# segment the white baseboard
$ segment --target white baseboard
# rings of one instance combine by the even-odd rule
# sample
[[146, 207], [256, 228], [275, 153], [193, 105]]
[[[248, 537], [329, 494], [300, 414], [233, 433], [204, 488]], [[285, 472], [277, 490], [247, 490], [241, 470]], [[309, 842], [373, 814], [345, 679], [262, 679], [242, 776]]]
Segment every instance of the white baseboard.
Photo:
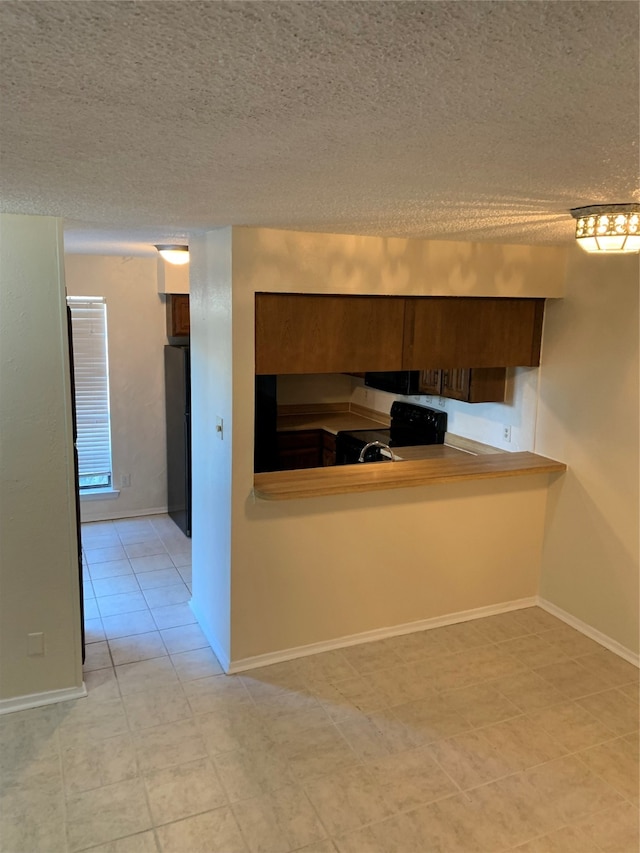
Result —
[[[119, 510], [115, 509], [111, 511], [97, 511], [94, 516], [94, 512], [82, 512], [81, 506], [81, 523], [88, 523], [100, 521], [110, 521], [127, 518], [134, 518], [142, 516], [152, 515], [167, 514], [169, 508], [163, 507], [146, 508], [130, 510]], [[86, 504], [87, 510], [90, 506], [94, 510], [94, 501], [90, 505]]]
[[223, 662], [209, 636], [207, 637], [226, 672], [231, 674], [307, 656], [360, 644], [476, 619], [537, 605], [537, 596], [478, 608], [393, 626], [340, 637], [330, 640], [286, 649], [236, 660]]
[[31, 694], [5, 699], [0, 699], [0, 715], [67, 701], [74, 699], [82, 698], [87, 696], [87, 691], [84, 682], [81, 687], [74, 687]]
[[197, 607], [191, 599], [190, 606], [211, 647], [225, 672], [231, 674], [247, 671], [257, 668], [351, 646], [472, 620], [534, 606], [538, 606], [635, 666], [640, 668], [640, 656], [616, 641], [552, 603], [538, 596], [527, 598], [421, 620], [340, 637], [334, 639], [281, 650], [231, 661], [218, 640], [208, 629], [206, 620], [200, 618]]
[[549, 601], [539, 596], [538, 595], [537, 602], [538, 606], [577, 630], [583, 634], [634, 665], [640, 668], [640, 656], [616, 641]]
[[200, 613], [192, 598], [188, 603], [197, 620], [199, 625], [225, 673], [229, 674], [233, 670], [230, 670], [230, 659], [222, 647], [219, 641], [210, 631], [206, 620], [200, 618]]

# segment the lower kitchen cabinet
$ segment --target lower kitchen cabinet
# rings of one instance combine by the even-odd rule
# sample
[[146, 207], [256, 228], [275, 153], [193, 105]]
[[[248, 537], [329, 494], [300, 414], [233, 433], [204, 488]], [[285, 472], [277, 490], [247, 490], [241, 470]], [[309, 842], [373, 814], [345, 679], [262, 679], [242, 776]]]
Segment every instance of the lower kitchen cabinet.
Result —
[[322, 463], [323, 467], [335, 466], [336, 462], [336, 435], [326, 431], [323, 431], [322, 436], [323, 451], [322, 452]]
[[295, 470], [299, 469], [332, 466], [336, 464], [336, 436], [324, 430], [298, 430], [292, 431], [277, 432], [278, 457], [278, 470]]
[[307, 468], [321, 467], [323, 454], [322, 430], [301, 430], [297, 431], [280, 432], [277, 434], [278, 464], [279, 470], [293, 470]]
[[457, 368], [456, 369], [424, 370], [420, 372], [420, 393], [435, 395], [471, 403], [490, 402], [503, 402], [505, 397], [506, 383], [506, 368]]

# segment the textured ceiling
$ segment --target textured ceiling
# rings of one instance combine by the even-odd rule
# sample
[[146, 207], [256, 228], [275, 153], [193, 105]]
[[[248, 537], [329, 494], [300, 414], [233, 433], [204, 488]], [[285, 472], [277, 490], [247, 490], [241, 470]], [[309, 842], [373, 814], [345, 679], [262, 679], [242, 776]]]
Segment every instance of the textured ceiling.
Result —
[[458, 239], [556, 243], [570, 240], [574, 228], [567, 209], [589, 203], [638, 201], [638, 2], [465, 2], [348, 2], [172, 2], [4, 0], [0, 4], [0, 201], [5, 212], [64, 216], [69, 249], [141, 249], [154, 242], [186, 241], [191, 231], [232, 224], [346, 233]]

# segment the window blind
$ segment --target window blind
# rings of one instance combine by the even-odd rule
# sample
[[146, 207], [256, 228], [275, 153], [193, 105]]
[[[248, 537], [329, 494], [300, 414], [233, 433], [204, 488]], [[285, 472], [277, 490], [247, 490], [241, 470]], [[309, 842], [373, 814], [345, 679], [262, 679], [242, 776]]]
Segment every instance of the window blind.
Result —
[[67, 302], [71, 311], [76, 419], [77, 423], [77, 442], [80, 490], [111, 487], [112, 481], [107, 331], [106, 305], [103, 297], [68, 297]]

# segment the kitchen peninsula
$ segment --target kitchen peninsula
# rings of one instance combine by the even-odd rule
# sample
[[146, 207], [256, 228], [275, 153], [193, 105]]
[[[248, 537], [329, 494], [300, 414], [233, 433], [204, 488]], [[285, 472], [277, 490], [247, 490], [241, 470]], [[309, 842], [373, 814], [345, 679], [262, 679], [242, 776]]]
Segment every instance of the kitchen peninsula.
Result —
[[[330, 403], [313, 403], [278, 406], [277, 428], [280, 447], [285, 448], [281, 470], [255, 472], [254, 477], [254, 495], [261, 500], [285, 500], [449, 483], [562, 472], [566, 470], [564, 463], [528, 452], [510, 453], [480, 442], [445, 432], [443, 443], [392, 447], [393, 458], [366, 464], [335, 464], [336, 436], [344, 431], [361, 430], [377, 435], [376, 430], [388, 432], [390, 415], [349, 401]], [[434, 410], [394, 403], [421, 412], [433, 412], [433, 417], [441, 417]], [[310, 450], [311, 464], [305, 464], [305, 444]], [[296, 459], [294, 455], [301, 450], [302, 456]]]
[[[514, 367], [527, 401], [536, 401], [534, 336], [539, 313], [530, 311], [528, 347], [510, 337], [509, 352], [482, 354], [488, 325], [494, 342], [499, 328], [512, 335], [514, 323], [493, 323], [494, 313], [506, 299], [503, 318], [526, 301], [562, 297], [565, 254], [554, 247], [496, 246], [277, 231], [268, 229], [230, 228], [194, 236], [191, 278], [191, 341], [198, 354], [192, 375], [194, 450], [193, 610], [226, 671], [235, 671], [383, 635], [422, 629], [436, 619], [453, 621], [521, 606], [538, 594], [546, 511], [552, 512], [556, 488], [568, 478], [546, 470], [526, 476], [506, 476], [381, 489], [368, 488], [376, 478], [390, 477], [385, 471], [429, 465], [427, 460], [254, 473], [255, 376], [417, 370], [441, 367]], [[285, 500], [261, 499], [257, 494], [265, 479], [340, 477], [339, 467], [369, 478], [366, 491]], [[490, 299], [476, 335], [456, 335], [463, 351], [455, 361], [445, 349], [447, 338], [423, 334], [423, 323], [441, 331], [449, 323], [448, 306], [466, 310], [471, 300]], [[317, 363], [305, 362], [294, 346], [301, 338], [292, 294], [308, 294], [303, 313], [317, 333], [304, 336], [304, 358], [318, 352]], [[496, 429], [473, 436], [482, 441], [498, 433], [497, 423], [514, 425], [513, 446], [532, 447], [530, 434], [520, 435], [523, 418], [507, 420], [501, 413], [491, 421]], [[316, 297], [324, 293], [331, 306], [331, 322], [326, 324]], [[367, 404], [354, 384], [350, 385], [349, 401]], [[438, 317], [425, 318], [422, 305], [438, 308]], [[490, 458], [460, 454], [467, 465]], [[360, 358], [357, 342], [376, 344]], [[351, 351], [338, 351], [337, 340], [351, 341]], [[279, 403], [315, 402], [292, 395]], [[456, 329], [471, 329], [471, 324], [459, 315]], [[223, 431], [212, 437], [217, 418], [225, 422]], [[427, 353], [417, 351], [420, 343], [439, 347]], [[328, 393], [318, 398], [324, 402], [345, 399]], [[453, 301], [419, 301], [427, 297], [453, 297]], [[500, 457], [517, 462], [517, 453], [503, 453]], [[283, 311], [279, 303], [270, 294], [283, 294]], [[453, 401], [447, 407], [472, 405]]]
[[[393, 461], [361, 465], [344, 465], [258, 473], [254, 474], [254, 495], [264, 500], [285, 500], [449, 483], [530, 475], [560, 473], [566, 470], [566, 464], [530, 452], [510, 453], [446, 432], [444, 444], [399, 447], [393, 449]], [[278, 417], [278, 430], [287, 432], [316, 430], [335, 435], [338, 431], [346, 429], [363, 429], [388, 426], [388, 416], [358, 406], [350, 407], [336, 404], [288, 408]]]

